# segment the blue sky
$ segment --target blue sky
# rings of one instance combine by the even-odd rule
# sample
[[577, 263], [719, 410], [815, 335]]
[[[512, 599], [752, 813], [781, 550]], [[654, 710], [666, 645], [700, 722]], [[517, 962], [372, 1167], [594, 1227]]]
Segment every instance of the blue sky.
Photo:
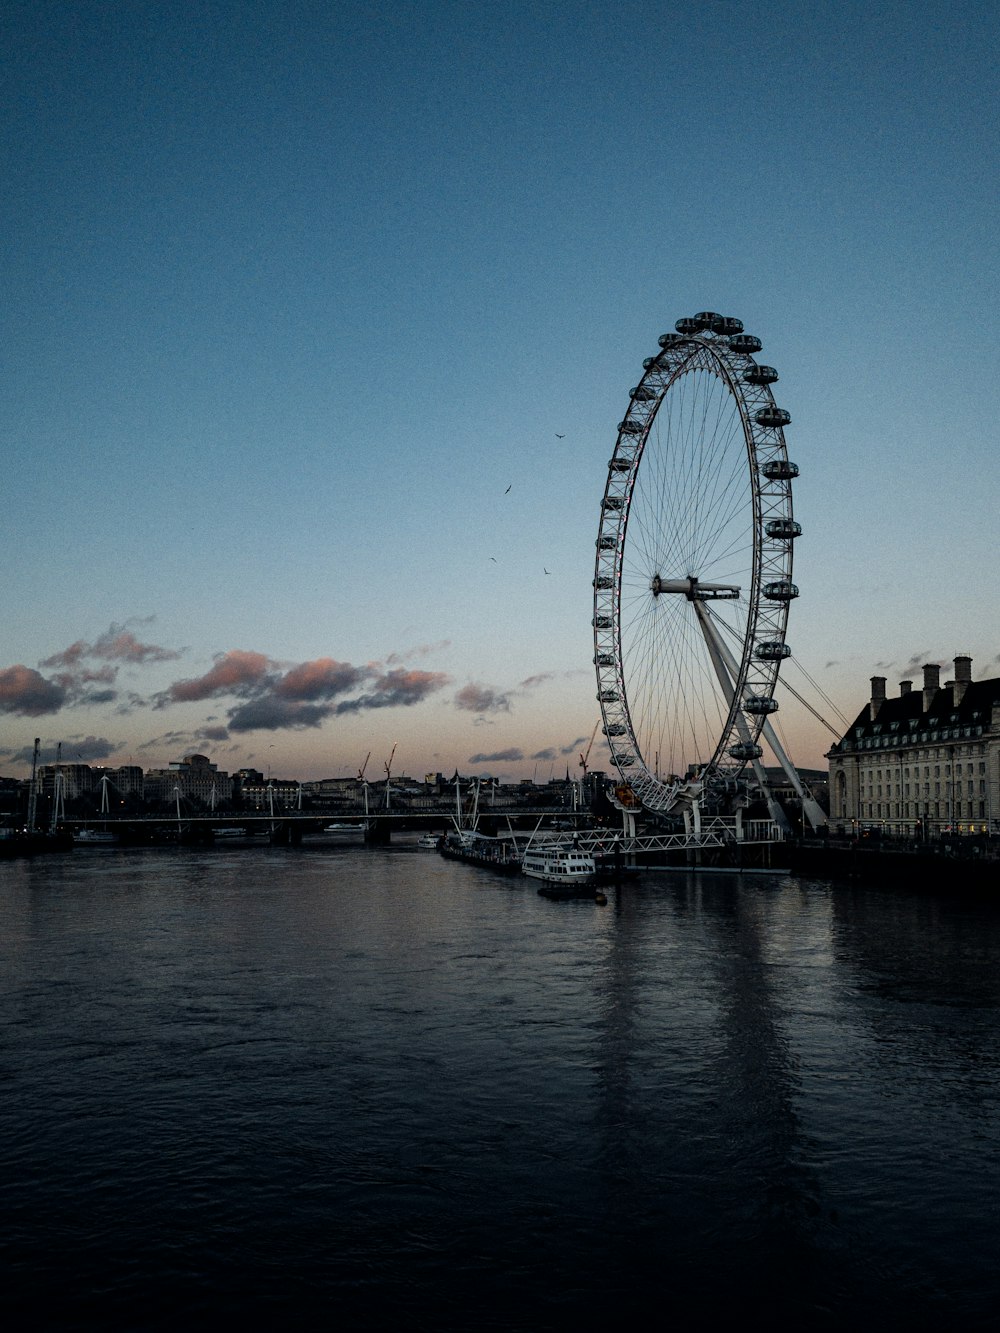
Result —
[[[775, 396], [793, 413], [787, 446], [802, 470], [794, 502], [802, 526], [789, 638], [798, 659], [849, 716], [864, 702], [869, 675], [911, 676], [919, 663], [971, 652], [976, 677], [1000, 674], [996, 586], [997, 12], [994, 4], [722, 4], [470, 3], [97, 4], [9, 4], [4, 13], [3, 376], [0, 423], [7, 501], [0, 540], [4, 626], [0, 649], [0, 771], [20, 774], [31, 737], [99, 761], [159, 764], [199, 748], [230, 770], [248, 762], [305, 777], [356, 771], [368, 750], [412, 774], [457, 767], [518, 777], [562, 772], [596, 722], [590, 620], [593, 546], [607, 465], [630, 386], [674, 319], [707, 307], [740, 317], [782, 375]], [[829, 735], [788, 703], [784, 731], [801, 764], [819, 763]]]

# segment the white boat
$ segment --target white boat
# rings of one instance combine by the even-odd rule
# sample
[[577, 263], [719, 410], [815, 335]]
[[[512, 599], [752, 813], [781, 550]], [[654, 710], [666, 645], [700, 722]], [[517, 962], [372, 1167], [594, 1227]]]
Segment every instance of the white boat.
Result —
[[336, 822], [324, 827], [323, 832], [337, 834], [358, 834], [364, 831], [365, 826], [361, 824], [341, 823]]
[[430, 850], [437, 850], [440, 839], [437, 835], [428, 833], [421, 836], [418, 840], [416, 845], [419, 849]]
[[526, 875], [567, 891], [594, 883], [596, 876], [596, 866], [592, 855], [577, 848], [563, 844], [543, 844], [525, 849], [522, 859], [522, 871]]
[[87, 828], [83, 828], [76, 831], [73, 836], [74, 843], [91, 844], [113, 844], [118, 842], [116, 834], [110, 831], [105, 831]]

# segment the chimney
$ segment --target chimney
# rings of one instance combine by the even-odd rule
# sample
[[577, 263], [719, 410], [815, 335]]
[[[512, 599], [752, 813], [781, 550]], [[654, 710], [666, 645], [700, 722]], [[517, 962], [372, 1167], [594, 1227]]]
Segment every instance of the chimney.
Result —
[[954, 702], [956, 706], [960, 704], [972, 679], [972, 660], [970, 656], [964, 655], [959, 655], [954, 658], [955, 681], [953, 692]]
[[886, 678], [876, 676], [871, 678], [870, 720], [874, 721], [886, 698]]
[[935, 664], [928, 664], [923, 666], [923, 712], [928, 713], [934, 696], [940, 688], [940, 666]]
[[904, 680], [900, 682], [900, 696], [903, 697], [909, 694], [912, 690], [912, 680]]

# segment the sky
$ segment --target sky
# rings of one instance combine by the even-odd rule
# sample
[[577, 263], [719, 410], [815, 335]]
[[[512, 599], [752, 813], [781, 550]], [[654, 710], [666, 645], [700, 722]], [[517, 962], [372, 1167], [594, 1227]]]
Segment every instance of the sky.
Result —
[[[597, 720], [591, 623], [594, 546], [609, 457], [642, 362], [677, 318], [707, 308], [741, 318], [779, 372], [801, 536], [787, 640], [820, 696], [791, 668], [788, 679], [834, 726], [860, 709], [875, 673], [896, 681], [969, 652], [975, 678], [1000, 675], [995, 537], [997, 510], [997, 9], [994, 3], [648, 3], [503, 0], [60, 3], [8, 3], [3, 12], [2, 377], [0, 427], [5, 503], [0, 538], [0, 774], [25, 776], [35, 735], [47, 758], [156, 767], [198, 750], [229, 771], [247, 765], [302, 779], [381, 771], [395, 744], [393, 772], [489, 772], [511, 780], [573, 773]], [[785, 701], [781, 732], [801, 767], [820, 766], [833, 735], [804, 708]], [[608, 766], [599, 736], [590, 767]]]

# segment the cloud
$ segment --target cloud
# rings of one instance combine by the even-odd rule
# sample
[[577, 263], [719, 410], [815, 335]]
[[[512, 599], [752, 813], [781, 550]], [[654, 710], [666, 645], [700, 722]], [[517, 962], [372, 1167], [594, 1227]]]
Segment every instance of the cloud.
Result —
[[198, 734], [201, 739], [219, 742], [229, 739], [229, 734], [228, 729], [224, 726], [205, 726], [200, 729]]
[[229, 714], [229, 731], [234, 732], [261, 730], [300, 729], [319, 726], [333, 712], [333, 706], [327, 703], [317, 704], [279, 698], [272, 693], [241, 705], [231, 710]]
[[557, 757], [557, 751], [551, 747], [547, 747], [529, 756], [532, 760], [551, 761]]
[[425, 672], [413, 670], [394, 669], [377, 678], [371, 691], [357, 699], [343, 701], [337, 705], [336, 712], [340, 714], [374, 708], [402, 706], [412, 706], [451, 682], [450, 677], [441, 672]]
[[67, 691], [65, 686], [45, 678], [37, 670], [20, 664], [0, 671], [0, 711], [23, 716], [38, 716], [59, 711], [67, 701]]
[[88, 762], [107, 758], [122, 748], [122, 742], [112, 742], [106, 738], [89, 735], [83, 738], [71, 739], [63, 744], [63, 759], [67, 762]]
[[496, 687], [471, 683], [458, 690], [454, 700], [455, 706], [462, 710], [478, 713], [497, 712], [510, 712], [511, 692], [505, 692]]
[[141, 643], [126, 626], [113, 623], [92, 645], [80, 639], [66, 649], [42, 661], [40, 665], [44, 667], [75, 667], [85, 657], [136, 664], [175, 660], [182, 655], [178, 652], [158, 645]]
[[511, 748], [487, 754], [481, 753], [470, 756], [467, 763], [477, 765], [485, 763], [508, 762], [518, 762], [524, 760], [524, 753], [518, 748]]
[[[122, 748], [122, 742], [112, 742], [106, 738], [89, 735], [85, 737], [76, 737], [62, 743], [62, 762], [66, 764], [87, 763], [108, 758], [116, 751]], [[57, 752], [58, 742], [54, 740], [46, 740], [45, 745], [40, 748], [41, 763], [55, 763]], [[30, 765], [33, 758], [33, 747], [26, 746], [19, 750], [8, 752], [15, 763]]]
[[265, 686], [274, 676], [277, 666], [261, 653], [238, 650], [231, 650], [216, 656], [215, 665], [201, 677], [182, 679], [171, 684], [166, 692], [158, 696], [156, 706], [162, 707], [171, 702], [192, 702], [227, 694], [250, 695]]
[[400, 665], [416, 657], [425, 657], [450, 648], [452, 642], [446, 639], [430, 644], [420, 644], [400, 653], [394, 652], [389, 654], [385, 661], [390, 665]]
[[321, 658], [291, 668], [274, 686], [273, 693], [283, 699], [308, 701], [313, 700], [327, 700], [356, 687], [372, 674], [369, 667], [357, 667], [328, 658]]
[[551, 672], [546, 672], [530, 676], [520, 683], [520, 689], [532, 689], [546, 682], [555, 678], [557, 673]]
[[566, 746], [560, 748], [559, 754], [566, 756], [579, 752], [582, 747], [588, 743], [590, 736], [582, 736], [577, 738]]
[[106, 689], [108, 690], [99, 690], [85, 691], [76, 696], [72, 701], [74, 705], [100, 705], [112, 702], [116, 699], [118, 694], [116, 690]]

